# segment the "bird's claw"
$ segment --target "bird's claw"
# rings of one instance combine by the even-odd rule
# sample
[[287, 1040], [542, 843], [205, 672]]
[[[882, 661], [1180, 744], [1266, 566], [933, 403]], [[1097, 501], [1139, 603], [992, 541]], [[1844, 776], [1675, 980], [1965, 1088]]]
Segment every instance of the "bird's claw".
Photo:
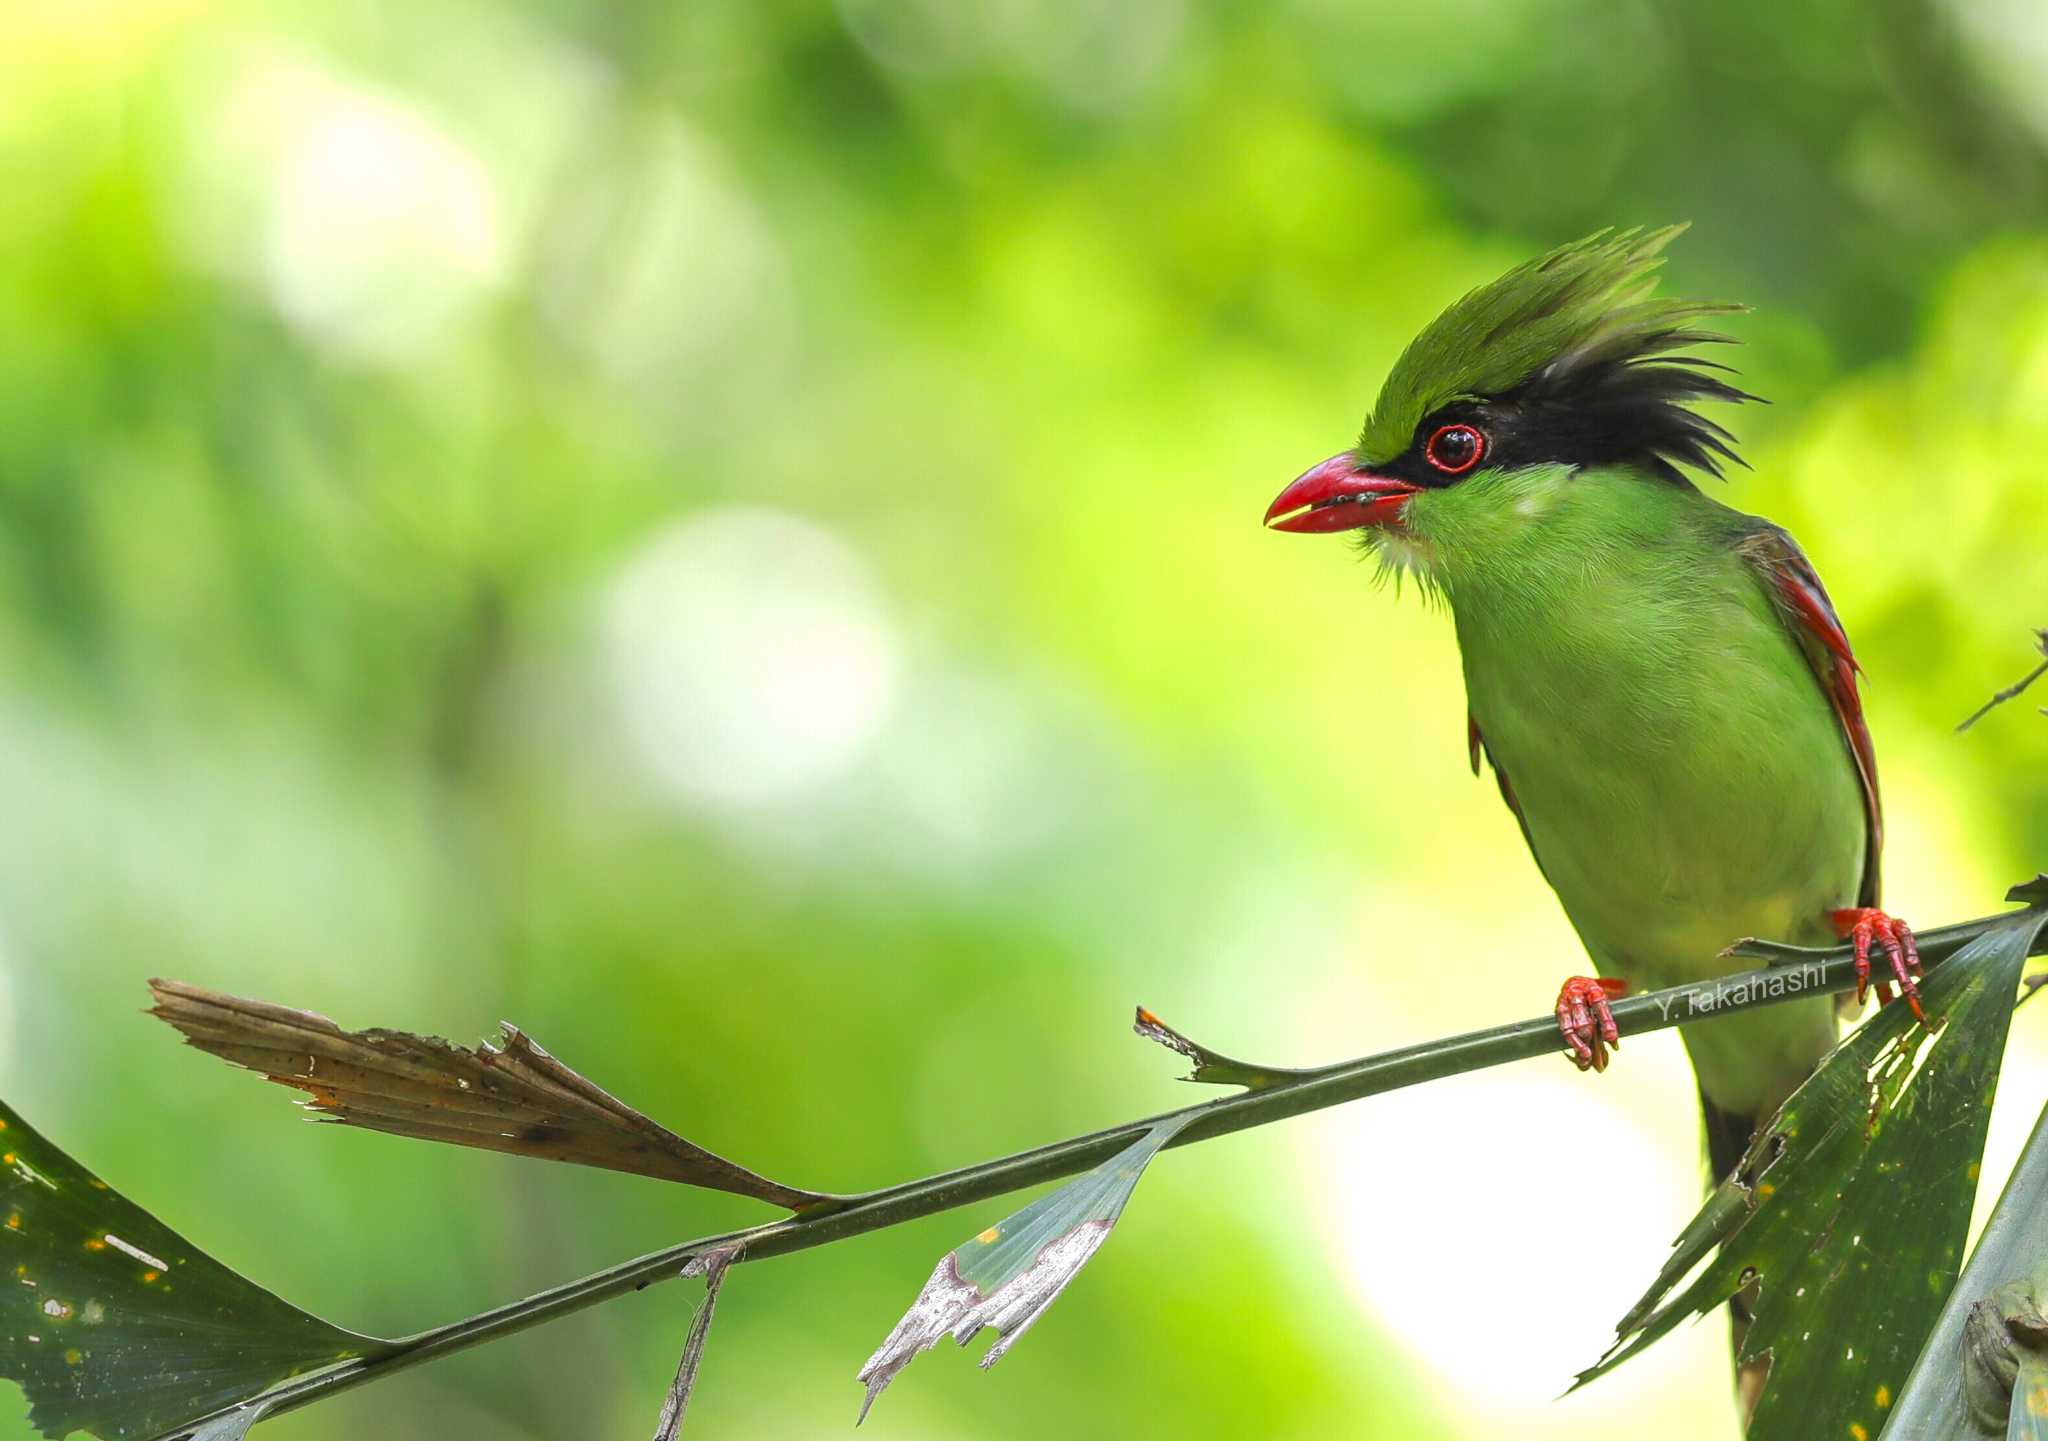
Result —
[[1609, 1061], [1609, 1050], [1619, 1049], [1618, 1031], [1608, 1003], [1609, 998], [1626, 995], [1627, 983], [1619, 979], [1576, 976], [1567, 979], [1561, 987], [1556, 1004], [1556, 1014], [1560, 1031], [1570, 1050], [1571, 1059], [1580, 1070], [1605, 1071]]
[[[1892, 988], [1894, 979], [1916, 1019], [1924, 1026], [1926, 1022], [1915, 977], [1923, 972], [1914, 935], [1906, 923], [1876, 908], [1858, 907], [1832, 911], [1830, 918], [1839, 936], [1853, 942], [1858, 1003], [1862, 1004], [1870, 990], [1875, 989], [1881, 1007], [1894, 999]], [[1872, 980], [1870, 958], [1873, 943], [1882, 950], [1890, 965], [1892, 975]]]

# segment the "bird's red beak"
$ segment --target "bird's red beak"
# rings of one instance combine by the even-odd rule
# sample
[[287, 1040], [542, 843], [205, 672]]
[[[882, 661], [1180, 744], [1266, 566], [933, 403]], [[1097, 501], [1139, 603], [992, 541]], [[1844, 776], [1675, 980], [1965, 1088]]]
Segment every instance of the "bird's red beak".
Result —
[[1272, 529], [1296, 533], [1330, 533], [1392, 523], [1398, 519], [1408, 500], [1422, 489], [1407, 482], [1366, 472], [1349, 452], [1340, 453], [1302, 474], [1278, 496], [1266, 512], [1265, 524]]

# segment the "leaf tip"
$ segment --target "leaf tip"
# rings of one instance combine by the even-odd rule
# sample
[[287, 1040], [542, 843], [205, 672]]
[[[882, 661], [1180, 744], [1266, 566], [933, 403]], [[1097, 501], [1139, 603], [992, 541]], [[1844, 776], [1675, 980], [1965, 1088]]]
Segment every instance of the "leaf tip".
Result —
[[2014, 886], [2008, 891], [2006, 899], [2013, 903], [2029, 905], [2048, 905], [2048, 873], [2038, 873], [2032, 879]]

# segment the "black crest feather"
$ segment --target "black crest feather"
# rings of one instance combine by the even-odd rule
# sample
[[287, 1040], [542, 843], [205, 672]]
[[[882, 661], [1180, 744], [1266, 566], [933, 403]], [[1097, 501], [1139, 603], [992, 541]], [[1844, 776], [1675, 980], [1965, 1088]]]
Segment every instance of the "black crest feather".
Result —
[[1485, 417], [1503, 431], [1500, 461], [1560, 461], [1585, 465], [1631, 460], [1682, 484], [1681, 465], [1719, 476], [1723, 462], [1741, 463], [1729, 430], [1691, 409], [1696, 403], [1758, 400], [1726, 379], [1729, 367], [1685, 351], [1732, 340], [1697, 323], [1705, 317], [1740, 311], [1738, 305], [1659, 298], [1651, 294], [1664, 248], [1683, 226], [1653, 231], [1602, 232], [1528, 262], [1458, 301], [1411, 343], [1390, 374], [1357, 449], [1361, 461], [1381, 468], [1412, 453], [1429, 425], [1446, 418]]

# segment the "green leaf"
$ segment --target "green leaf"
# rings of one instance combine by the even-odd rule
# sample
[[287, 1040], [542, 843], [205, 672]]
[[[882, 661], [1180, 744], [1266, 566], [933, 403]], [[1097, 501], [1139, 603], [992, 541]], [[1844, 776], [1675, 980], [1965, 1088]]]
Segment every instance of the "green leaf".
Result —
[[[1884, 1436], [1915, 1441], [1990, 1441], [2009, 1432], [2008, 1415], [2015, 1400], [2035, 1398], [2042, 1381], [2036, 1362], [2048, 1340], [2041, 1298], [2048, 1290], [2048, 1107], [2044, 1109], [1903, 1389]], [[2009, 1426], [2042, 1429], [2038, 1403]], [[2011, 1429], [2011, 1435], [2032, 1435], [2030, 1431]]]
[[964, 1347], [986, 1326], [999, 1334], [979, 1364], [984, 1370], [994, 1365], [1040, 1316], [1106, 1240], [1144, 1169], [1163, 1146], [1196, 1116], [1192, 1112], [1163, 1119], [1138, 1140], [1107, 1161], [972, 1238], [941, 1259], [912, 1306], [857, 1375], [868, 1386], [859, 1417], [864, 1420], [876, 1397], [909, 1362], [947, 1334]]
[[[1930, 1036], [1901, 1004], [1887, 1008], [1840, 1045], [1760, 1133], [1735, 1175], [1721, 1183], [1675, 1245], [1671, 1261], [1619, 1326], [1616, 1346], [1576, 1382], [1582, 1386], [1660, 1338], [1685, 1316], [1706, 1313], [1754, 1280], [1761, 1283], [1742, 1359], [1772, 1358], [1748, 1439], [1876, 1436], [1959, 1270], [1989, 1111], [2022, 963], [2048, 918], [2048, 911], [2030, 910], [2003, 920], [1935, 969], [1923, 986], [1923, 1004], [1941, 1024]], [[1718, 1254], [1675, 1299], [1670, 1293], [1718, 1245]]]
[[[0, 1102], [0, 1375], [19, 1383], [31, 1404], [30, 1422], [50, 1438], [82, 1429], [108, 1441], [156, 1435], [225, 1406], [252, 1398], [280, 1380], [345, 1359], [379, 1352], [387, 1343], [339, 1329], [284, 1302], [212, 1259], [67, 1156]], [[261, 1408], [233, 1416], [245, 1430]]]
[[187, 1441], [240, 1441], [257, 1421], [262, 1419], [269, 1408], [267, 1403], [258, 1400], [206, 1422], [192, 1430]]

